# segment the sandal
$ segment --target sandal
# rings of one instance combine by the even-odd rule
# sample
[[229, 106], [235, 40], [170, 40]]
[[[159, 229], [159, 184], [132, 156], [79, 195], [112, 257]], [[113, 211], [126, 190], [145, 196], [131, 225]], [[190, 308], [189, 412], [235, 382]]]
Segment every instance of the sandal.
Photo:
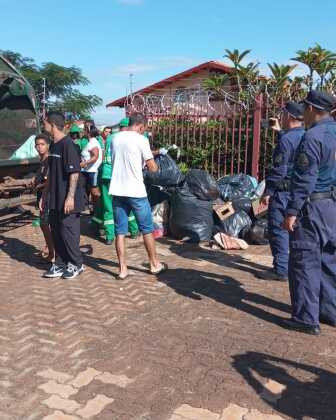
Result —
[[161, 268], [159, 270], [155, 271], [150, 270], [150, 274], [154, 275], [158, 275], [163, 273], [168, 270], [168, 265], [165, 263], [161, 263]]

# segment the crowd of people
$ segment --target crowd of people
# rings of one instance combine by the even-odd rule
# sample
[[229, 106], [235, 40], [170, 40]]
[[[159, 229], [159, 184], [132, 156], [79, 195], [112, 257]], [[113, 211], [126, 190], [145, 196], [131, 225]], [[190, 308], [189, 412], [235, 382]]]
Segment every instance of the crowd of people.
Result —
[[[69, 135], [65, 134], [65, 118], [60, 112], [50, 112], [44, 121], [44, 134], [37, 135], [35, 141], [41, 162], [40, 170], [35, 180], [40, 211], [41, 227], [48, 247], [47, 259], [52, 263], [50, 268], [43, 277], [71, 279], [81, 274], [84, 270], [83, 261], [80, 249], [80, 213], [84, 210], [91, 196], [93, 203], [93, 214], [92, 221], [96, 226], [97, 235], [102, 228], [106, 237], [106, 244], [111, 244], [116, 237], [116, 247], [120, 268], [118, 278], [122, 280], [129, 275], [126, 262], [125, 237], [129, 235], [134, 238], [138, 236], [139, 232], [143, 235], [144, 243], [149, 259], [149, 270], [151, 274], [158, 275], [167, 269], [167, 265], [158, 260], [153, 234], [154, 230], [151, 209], [147, 198], [147, 194], [143, 179], [143, 167], [154, 172], [158, 169], [148, 140], [144, 135], [147, 120], [139, 113], [119, 122], [119, 132], [111, 133], [111, 128], [106, 127], [101, 133], [94, 125], [84, 128], [74, 125], [70, 128]], [[48, 135], [52, 140], [49, 146]]]
[[[62, 113], [50, 112], [44, 122], [45, 131], [52, 139], [48, 153], [48, 137], [44, 134], [36, 136], [36, 147], [41, 159], [41, 168], [36, 180], [41, 217], [41, 226], [48, 248], [47, 259], [52, 262], [50, 269], [43, 275], [49, 278], [62, 277], [66, 279], [74, 278], [84, 270], [79, 244], [80, 238], [80, 214], [85, 206], [85, 197], [91, 196], [94, 202], [92, 222], [96, 225], [97, 234], [103, 228], [108, 246], [115, 240], [119, 266], [118, 279], [123, 280], [129, 275], [126, 258], [125, 239], [127, 235], [135, 238], [141, 232], [148, 256], [150, 274], [158, 275], [168, 269], [167, 265], [159, 261], [156, 253], [152, 215], [143, 178], [143, 168], [155, 173], [158, 169], [154, 156], [160, 153], [164, 154], [167, 150], [152, 151], [145, 133], [146, 119], [142, 114], [134, 114], [120, 122], [118, 132], [114, 133], [108, 126], [100, 133], [93, 125], [85, 130], [76, 125], [72, 126], [68, 136], [64, 132], [65, 122]], [[273, 129], [280, 134], [273, 155], [273, 163], [266, 181], [266, 187], [262, 202], [268, 206], [270, 244], [273, 257], [273, 269], [259, 274], [263, 279], [289, 281], [293, 317], [286, 321], [286, 327], [306, 333], [316, 335], [320, 333], [319, 323], [323, 322], [336, 327], [336, 122], [332, 115], [336, 107], [336, 98], [324, 91], [311, 91], [302, 103], [289, 102], [283, 107], [281, 119], [273, 118], [270, 122]]]

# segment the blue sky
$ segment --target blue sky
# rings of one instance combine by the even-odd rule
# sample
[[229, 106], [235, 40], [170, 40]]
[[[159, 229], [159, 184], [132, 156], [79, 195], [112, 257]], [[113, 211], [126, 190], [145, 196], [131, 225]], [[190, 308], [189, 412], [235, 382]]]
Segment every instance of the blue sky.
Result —
[[[267, 62], [287, 63], [297, 49], [304, 49], [318, 42], [325, 48], [336, 50], [336, 1], [296, 0], [267, 1], [263, 0], [210, 0], [206, 2], [194, 0], [71, 0], [60, 0], [49, 2], [38, 0], [0, 0], [0, 48], [13, 50], [34, 58], [39, 63], [50, 61], [67, 66], [75, 65], [81, 68], [86, 76], [91, 80], [91, 85], [83, 90], [87, 93], [93, 93], [102, 97], [105, 103], [124, 95], [129, 85], [129, 73], [133, 73], [134, 89], [140, 88], [193, 66], [209, 60], [223, 60], [224, 49], [252, 49], [251, 60], [258, 60], [265, 69]], [[120, 119], [121, 111], [102, 108], [96, 110], [95, 117], [98, 123], [110, 123]]]

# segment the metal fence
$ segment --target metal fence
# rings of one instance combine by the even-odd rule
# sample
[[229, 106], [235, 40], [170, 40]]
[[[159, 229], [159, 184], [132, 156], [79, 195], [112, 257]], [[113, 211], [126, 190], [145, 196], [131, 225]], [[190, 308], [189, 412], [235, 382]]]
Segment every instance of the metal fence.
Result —
[[216, 178], [229, 174], [242, 173], [250, 174], [259, 179], [264, 179], [271, 159], [275, 138], [273, 131], [263, 126], [262, 122], [275, 115], [275, 111], [265, 98], [261, 96], [248, 105], [243, 105], [237, 101], [220, 100], [203, 93], [176, 97], [161, 96], [135, 97], [127, 103], [126, 112], [145, 111], [147, 115], [152, 136], [151, 140], [154, 147], [175, 144], [182, 149], [182, 161], [186, 167], [200, 168], [208, 170]]

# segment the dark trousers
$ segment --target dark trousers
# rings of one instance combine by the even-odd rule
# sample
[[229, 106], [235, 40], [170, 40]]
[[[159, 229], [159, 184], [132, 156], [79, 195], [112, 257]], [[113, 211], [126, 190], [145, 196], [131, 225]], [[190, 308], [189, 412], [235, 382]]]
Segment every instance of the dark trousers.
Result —
[[297, 227], [290, 237], [289, 281], [292, 305], [292, 317], [297, 321], [310, 325], [318, 325], [320, 316], [336, 322], [336, 231], [335, 227], [336, 211], [336, 202], [331, 199], [323, 199], [309, 203], [303, 208], [302, 213], [298, 218]]
[[79, 267], [81, 266], [83, 261], [80, 249], [80, 214], [77, 213], [66, 215], [62, 212], [52, 210], [50, 211], [49, 220], [55, 249], [56, 259], [55, 261], [57, 265], [65, 265], [69, 262]]
[[289, 247], [289, 233], [281, 227], [283, 223], [286, 215], [286, 210], [289, 198], [289, 192], [275, 192], [274, 196], [271, 199], [268, 212], [268, 229], [269, 239], [273, 260], [273, 267], [278, 274], [284, 275], [288, 275]]

